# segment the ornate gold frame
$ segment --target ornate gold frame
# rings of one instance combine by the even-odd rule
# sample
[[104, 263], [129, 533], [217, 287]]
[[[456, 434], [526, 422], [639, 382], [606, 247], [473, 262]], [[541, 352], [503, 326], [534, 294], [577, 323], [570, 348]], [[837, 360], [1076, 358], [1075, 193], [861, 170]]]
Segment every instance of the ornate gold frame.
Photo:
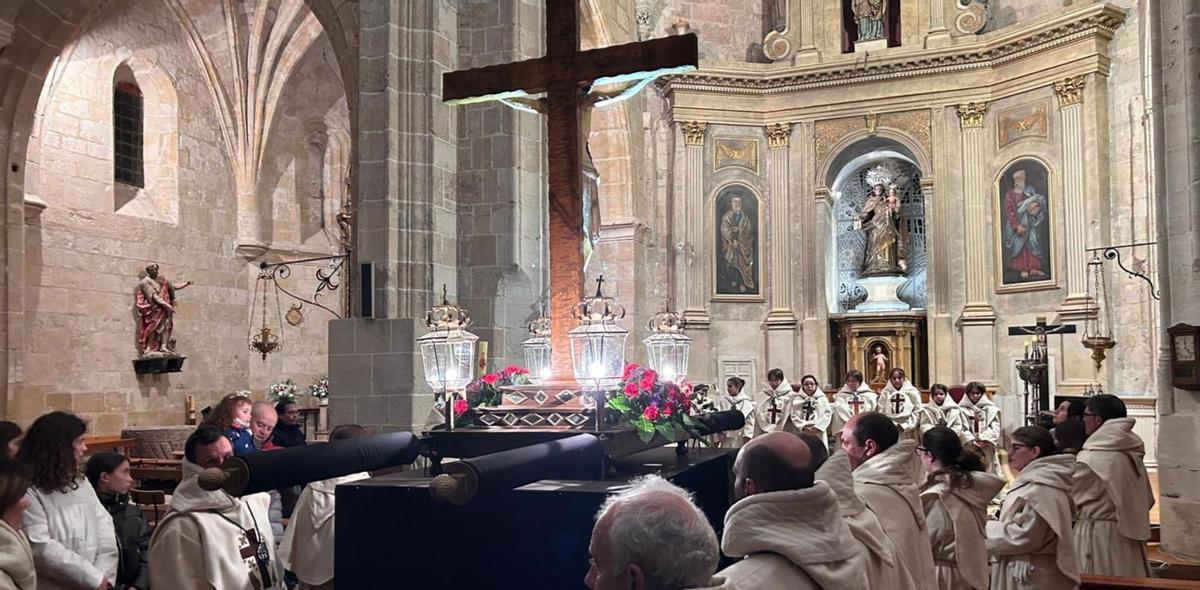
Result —
[[706, 209], [705, 218], [711, 222], [707, 224], [708, 235], [707, 240], [713, 240], [716, 236], [717, 228], [720, 221], [716, 216], [716, 199], [723, 190], [735, 185], [743, 187], [757, 198], [758, 206], [756, 224], [757, 222], [758, 239], [756, 251], [758, 268], [757, 276], [758, 282], [758, 293], [751, 295], [720, 294], [717, 290], [716, 268], [719, 245], [714, 241], [709, 242], [712, 246], [709, 258], [710, 301], [719, 302], [766, 302], [765, 275], [765, 247], [766, 235], [764, 229], [764, 204], [765, 200], [761, 191], [743, 180], [729, 180], [719, 185], [711, 192], [706, 200]]
[[[992, 202], [993, 220], [993, 273], [996, 293], [1007, 293], [1046, 290], [1059, 288], [1059, 274], [1061, 270], [1058, 264], [1059, 249], [1057, 225], [1061, 216], [1062, 207], [1050, 202], [1052, 190], [1056, 173], [1052, 166], [1040, 157], [1032, 155], [1021, 155], [1011, 159], [1000, 167], [993, 180], [990, 198]], [[1032, 160], [1044, 167], [1047, 174], [1047, 193], [1049, 221], [1049, 235], [1050, 279], [1008, 285], [1004, 283], [1002, 260], [1003, 247], [1002, 236], [1002, 215], [1000, 193], [1001, 181], [1004, 175], [1013, 165], [1022, 160]]]

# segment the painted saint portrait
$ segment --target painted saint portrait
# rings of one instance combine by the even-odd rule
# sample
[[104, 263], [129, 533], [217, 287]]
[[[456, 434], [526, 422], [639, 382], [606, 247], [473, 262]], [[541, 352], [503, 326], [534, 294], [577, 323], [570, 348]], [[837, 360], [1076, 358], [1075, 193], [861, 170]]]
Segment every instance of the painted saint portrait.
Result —
[[736, 296], [758, 296], [761, 292], [759, 249], [759, 202], [754, 193], [744, 186], [732, 185], [721, 190], [715, 200], [716, 237], [715, 290], [717, 295]]
[[1000, 264], [1002, 271], [1002, 286], [1012, 286], [1053, 281], [1050, 205], [1048, 195], [1049, 173], [1045, 166], [1037, 160], [1023, 159], [1015, 162], [1005, 169], [999, 180]]

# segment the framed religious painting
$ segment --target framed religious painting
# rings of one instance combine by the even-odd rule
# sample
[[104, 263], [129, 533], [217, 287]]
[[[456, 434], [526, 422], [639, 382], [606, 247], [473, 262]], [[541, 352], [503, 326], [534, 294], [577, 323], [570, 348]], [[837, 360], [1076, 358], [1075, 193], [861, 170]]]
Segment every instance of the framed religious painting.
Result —
[[1058, 285], [1053, 262], [1055, 249], [1053, 224], [1054, 198], [1050, 191], [1051, 177], [1049, 168], [1040, 160], [1030, 157], [1024, 157], [1013, 161], [1003, 168], [996, 181], [994, 226], [996, 239], [996, 268], [997, 292], [1053, 288]]
[[762, 300], [762, 265], [761, 200], [754, 190], [744, 184], [728, 184], [718, 190], [713, 201], [713, 231], [714, 247], [713, 274], [714, 300]]

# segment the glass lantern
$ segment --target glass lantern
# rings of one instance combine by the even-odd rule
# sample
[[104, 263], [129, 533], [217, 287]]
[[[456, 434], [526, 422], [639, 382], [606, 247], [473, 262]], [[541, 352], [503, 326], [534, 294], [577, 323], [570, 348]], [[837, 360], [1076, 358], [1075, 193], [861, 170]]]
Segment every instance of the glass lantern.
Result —
[[427, 312], [426, 325], [430, 331], [416, 339], [422, 358], [426, 381], [434, 391], [442, 393], [445, 405], [448, 429], [453, 429], [453, 411], [454, 391], [463, 389], [472, 380], [476, 345], [478, 337], [465, 329], [470, 325], [471, 319], [466, 311], [448, 303], [445, 286], [443, 286], [443, 302]]
[[680, 384], [687, 376], [690, 347], [693, 340], [682, 332], [687, 323], [682, 316], [670, 310], [668, 299], [665, 309], [651, 318], [647, 326], [651, 333], [643, 342], [646, 347], [649, 367], [658, 373], [663, 380]]
[[625, 356], [625, 342], [629, 332], [615, 323], [625, 315], [624, 309], [610, 298], [602, 295], [603, 276], [597, 280], [596, 296], [582, 301], [573, 309], [573, 315], [581, 323], [568, 334], [571, 348], [573, 375], [580, 385], [599, 391], [614, 389], [620, 384], [624, 368]]
[[550, 329], [550, 319], [546, 317], [543, 310], [543, 315], [532, 321], [528, 326], [530, 337], [521, 344], [524, 352], [525, 365], [529, 372], [530, 381], [535, 384], [549, 380], [551, 373], [551, 350]]

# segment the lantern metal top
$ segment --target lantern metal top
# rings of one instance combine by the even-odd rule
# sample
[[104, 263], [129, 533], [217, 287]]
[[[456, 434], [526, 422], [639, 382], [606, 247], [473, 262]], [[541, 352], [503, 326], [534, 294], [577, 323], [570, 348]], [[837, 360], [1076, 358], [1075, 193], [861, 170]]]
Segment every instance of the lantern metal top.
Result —
[[611, 324], [625, 317], [625, 309], [614, 301], [611, 297], [607, 297], [602, 294], [602, 284], [605, 278], [601, 275], [597, 280], [597, 287], [595, 296], [583, 300], [572, 309], [572, 315], [584, 325], [601, 324]]
[[647, 327], [652, 333], [680, 333], [686, 328], [687, 322], [683, 316], [671, 310], [670, 305], [671, 300], [668, 296], [665, 301], [664, 310], [659, 312], [652, 316], [648, 322]]
[[433, 306], [426, 316], [426, 325], [430, 331], [464, 329], [470, 326], [472, 321], [468, 312], [464, 309], [449, 303], [447, 297], [447, 286], [443, 284], [443, 300], [441, 304]]
[[551, 320], [546, 315], [544, 307], [540, 316], [531, 321], [528, 325], [528, 331], [532, 337], [539, 338], [546, 338], [550, 336], [551, 332]]

